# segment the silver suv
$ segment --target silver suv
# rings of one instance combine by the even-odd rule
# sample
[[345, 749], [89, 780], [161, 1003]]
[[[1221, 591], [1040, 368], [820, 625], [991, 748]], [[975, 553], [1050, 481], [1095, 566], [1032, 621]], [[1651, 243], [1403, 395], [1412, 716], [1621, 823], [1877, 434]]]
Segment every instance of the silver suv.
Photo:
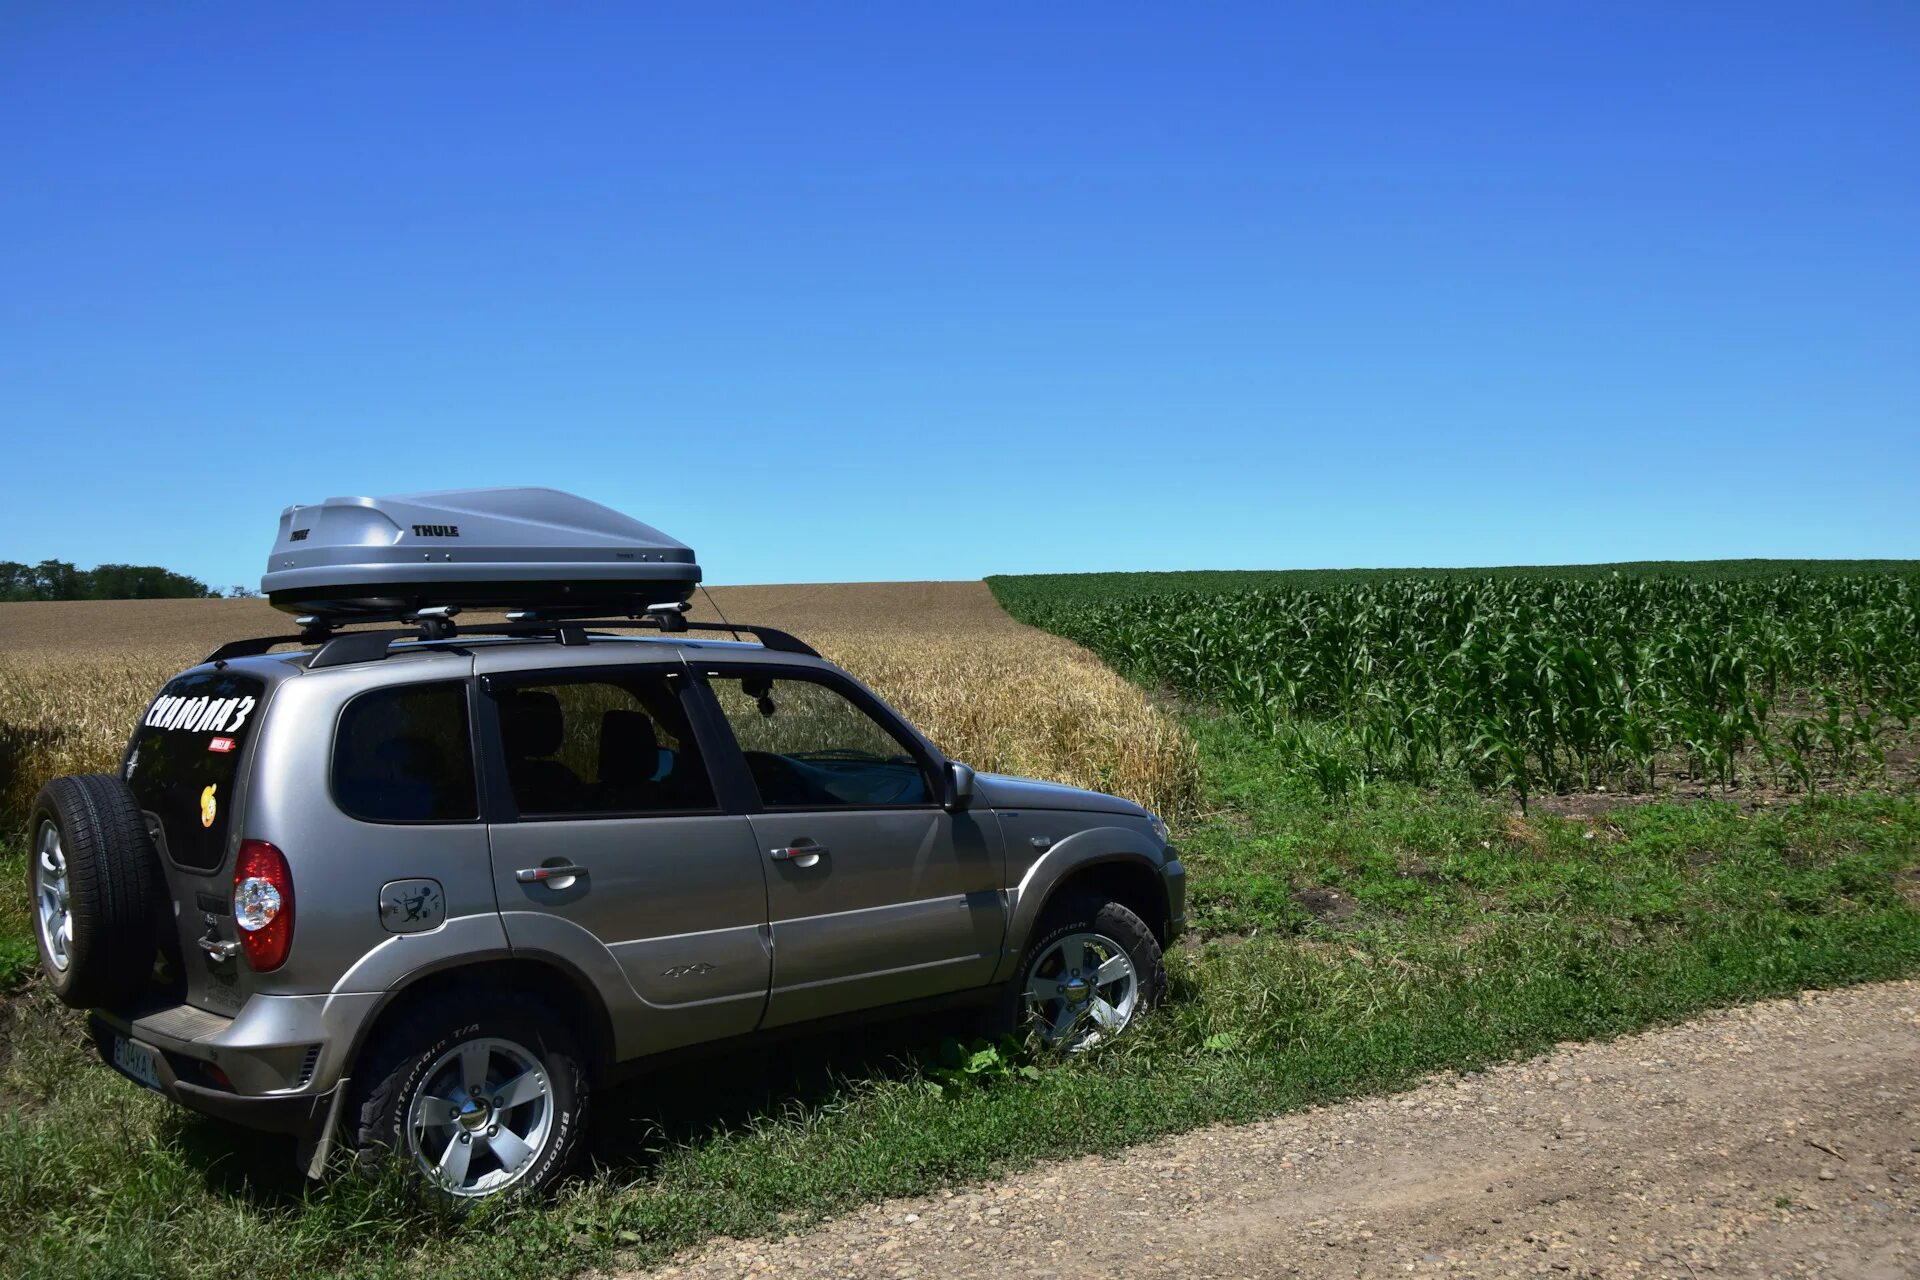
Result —
[[855, 679], [782, 631], [742, 627], [759, 642], [617, 633], [635, 621], [455, 626], [429, 618], [418, 632], [341, 632], [317, 647], [274, 654], [272, 638], [231, 644], [168, 683], [134, 730], [120, 774], [53, 779], [34, 806], [31, 870], [43, 967], [64, 1000], [87, 1009], [101, 1055], [124, 1075], [194, 1110], [297, 1136], [310, 1175], [344, 1142], [369, 1163], [397, 1152], [438, 1196], [473, 1197], [550, 1184], [580, 1148], [590, 1094], [664, 1051], [926, 1002], [994, 1004], [1006, 1024], [1069, 1052], [1121, 1031], [1164, 991], [1162, 951], [1184, 924], [1184, 873], [1159, 819], [1122, 798], [970, 770], [941, 751]]

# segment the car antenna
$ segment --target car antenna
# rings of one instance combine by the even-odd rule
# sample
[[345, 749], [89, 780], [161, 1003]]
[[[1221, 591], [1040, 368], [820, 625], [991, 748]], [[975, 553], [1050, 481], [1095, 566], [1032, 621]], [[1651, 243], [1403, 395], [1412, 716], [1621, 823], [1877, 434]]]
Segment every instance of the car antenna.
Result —
[[740, 642], [740, 634], [736, 631], [732, 630], [731, 625], [705, 585], [701, 583], [699, 589], [711, 607], [713, 607], [722, 624], [727, 626], [735, 641]]

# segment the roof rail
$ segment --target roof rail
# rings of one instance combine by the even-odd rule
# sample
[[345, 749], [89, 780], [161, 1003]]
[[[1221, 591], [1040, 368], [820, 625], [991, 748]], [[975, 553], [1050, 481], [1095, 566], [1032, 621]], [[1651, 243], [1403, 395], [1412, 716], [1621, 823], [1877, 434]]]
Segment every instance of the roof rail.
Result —
[[259, 637], [224, 643], [204, 660], [211, 664], [236, 658], [262, 655], [281, 644], [320, 644], [308, 666], [309, 670], [385, 659], [393, 642], [409, 640], [444, 641], [463, 636], [497, 636], [554, 639], [567, 646], [588, 644], [595, 630], [641, 629], [672, 633], [694, 630], [752, 635], [767, 650], [820, 657], [813, 647], [782, 629], [758, 625], [689, 621], [677, 615], [651, 615], [641, 618], [612, 619], [514, 620], [505, 622], [455, 625], [445, 616], [423, 618], [416, 629], [348, 631], [336, 634], [325, 628], [311, 628], [297, 635]]
[[202, 661], [208, 663], [227, 661], [234, 658], [264, 655], [274, 647], [284, 644], [313, 644], [323, 642], [329, 638], [330, 632], [322, 630], [317, 632], [309, 631], [291, 635], [256, 637], [228, 642], [218, 647]]

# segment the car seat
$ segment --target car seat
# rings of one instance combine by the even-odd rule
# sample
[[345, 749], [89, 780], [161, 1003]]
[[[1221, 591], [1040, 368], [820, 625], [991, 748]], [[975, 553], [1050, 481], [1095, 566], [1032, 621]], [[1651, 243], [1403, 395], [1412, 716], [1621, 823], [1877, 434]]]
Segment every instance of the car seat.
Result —
[[655, 779], [659, 769], [661, 752], [652, 719], [642, 711], [617, 709], [605, 712], [601, 718], [599, 752], [599, 778], [601, 793], [601, 808], [612, 810], [635, 810], [666, 807], [665, 787]]
[[552, 758], [563, 744], [565, 724], [558, 696], [546, 690], [520, 690], [501, 699], [502, 734], [507, 770], [517, 807], [524, 813], [550, 813], [574, 811], [580, 808], [584, 790], [578, 776], [560, 760]]

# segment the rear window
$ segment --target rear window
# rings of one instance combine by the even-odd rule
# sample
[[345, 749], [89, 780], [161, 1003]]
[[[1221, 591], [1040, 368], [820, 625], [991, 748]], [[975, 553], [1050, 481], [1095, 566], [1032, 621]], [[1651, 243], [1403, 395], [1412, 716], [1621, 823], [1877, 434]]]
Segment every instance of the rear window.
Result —
[[169, 682], [146, 712], [130, 743], [122, 772], [142, 807], [158, 818], [165, 850], [179, 865], [198, 870], [215, 870], [223, 861], [241, 757], [259, 721], [266, 682], [227, 670], [186, 674]]
[[350, 816], [372, 822], [448, 822], [474, 820], [478, 815], [465, 682], [435, 682], [382, 689], [353, 698], [342, 714], [336, 736], [332, 766], [332, 788], [336, 805]]

